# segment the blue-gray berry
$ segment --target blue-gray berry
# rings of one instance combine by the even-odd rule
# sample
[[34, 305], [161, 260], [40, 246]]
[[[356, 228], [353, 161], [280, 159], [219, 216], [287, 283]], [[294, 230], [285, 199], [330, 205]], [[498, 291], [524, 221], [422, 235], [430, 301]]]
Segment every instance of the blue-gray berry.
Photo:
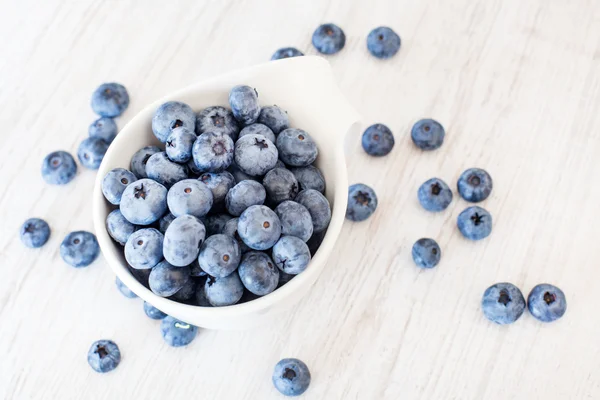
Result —
[[208, 276], [204, 287], [206, 297], [210, 305], [217, 307], [232, 305], [238, 303], [244, 293], [244, 287], [237, 273], [232, 273], [224, 277], [220, 278]]
[[119, 205], [121, 200], [122, 195], [128, 185], [136, 181], [137, 179], [133, 173], [123, 168], [115, 168], [107, 173], [102, 182], [102, 191], [105, 198], [113, 205]]
[[272, 292], [277, 287], [279, 280], [279, 270], [275, 265], [273, 261], [267, 254], [256, 251], [251, 251], [244, 254], [238, 269], [240, 279], [245, 288], [254, 294], [259, 296], [263, 296]]
[[185, 165], [178, 164], [170, 160], [167, 156], [165, 152], [161, 152], [152, 155], [147, 161], [146, 166], [146, 171], [147, 177], [163, 185], [167, 188], [170, 188], [175, 183], [188, 177], [187, 169]]
[[163, 104], [156, 110], [152, 120], [152, 130], [154, 134], [160, 142], [164, 143], [167, 141], [168, 137], [175, 128], [184, 127], [188, 131], [194, 132], [196, 123], [196, 115], [190, 106], [184, 103], [175, 101], [170, 101]]
[[390, 129], [384, 124], [377, 123], [368, 127], [364, 132], [362, 136], [362, 146], [366, 153], [373, 156], [384, 156], [390, 153], [395, 143], [394, 137]]
[[275, 144], [262, 135], [256, 134], [249, 134], [239, 138], [235, 145], [235, 155], [234, 153], [235, 164], [245, 173], [251, 176], [262, 176], [275, 167], [279, 154]]
[[238, 124], [231, 110], [227, 108], [219, 106], [212, 106], [203, 110], [197, 114], [196, 123], [196, 133], [200, 135], [206, 132], [211, 132], [229, 135], [233, 141], [237, 141], [239, 130]]
[[245, 210], [239, 218], [238, 225], [238, 234], [247, 246], [255, 250], [265, 250], [269, 249], [278, 241], [281, 234], [281, 224], [276, 214], [268, 207], [260, 205], [253, 205]]
[[442, 125], [438, 122], [432, 119], [422, 119], [414, 124], [411, 130], [411, 137], [415, 145], [422, 150], [434, 150], [439, 148], [443, 143], [445, 135], [445, 131]]
[[459, 178], [457, 185], [458, 191], [462, 198], [470, 202], [479, 202], [488, 198], [493, 188], [493, 182], [491, 177], [485, 170], [478, 168], [470, 168], [463, 172]]
[[42, 176], [47, 183], [55, 185], [63, 185], [68, 183], [75, 177], [77, 170], [77, 166], [73, 157], [70, 153], [63, 151], [55, 151], [46, 156], [43, 161], [41, 171]]
[[331, 220], [331, 210], [329, 202], [324, 195], [317, 191], [312, 189], [304, 190], [299, 193], [295, 200], [296, 202], [301, 204], [308, 209], [312, 219], [314, 229], [313, 232], [319, 232], [324, 231], [328, 227]]
[[146, 170], [146, 166], [147, 162], [151, 156], [162, 151], [158, 146], [146, 146], [136, 152], [133, 156], [131, 160], [131, 165], [130, 170], [139, 178], [137, 179], [147, 178]]
[[313, 189], [325, 194], [325, 180], [323, 175], [320, 170], [316, 167], [312, 165], [307, 165], [309, 166], [294, 168], [290, 168], [290, 170], [294, 175], [298, 181], [300, 190], [304, 190]]
[[367, 47], [370, 53], [377, 58], [384, 59], [390, 58], [396, 54], [399, 50], [401, 45], [401, 40], [397, 33], [390, 28], [381, 26], [374, 29], [370, 32], [367, 38]]
[[173, 129], [167, 138], [165, 144], [165, 150], [168, 157], [171, 161], [179, 163], [185, 163], [192, 159], [192, 151], [193, 145], [197, 138], [194, 130], [190, 130], [182, 126], [177, 128]]
[[275, 105], [270, 106], [266, 106], [262, 108], [257, 122], [265, 125], [270, 128], [275, 135], [277, 135], [282, 131], [289, 128], [290, 124], [288, 115], [286, 111]]
[[121, 354], [117, 345], [112, 340], [100, 340], [93, 343], [88, 352], [87, 359], [88, 363], [96, 372], [105, 373], [115, 369], [119, 364], [121, 360]]
[[294, 236], [282, 236], [279, 240], [273, 247], [272, 252], [272, 259], [280, 270], [288, 274], [296, 275], [304, 271], [307, 267], [311, 259], [311, 256], [309, 248], [303, 240]]
[[275, 367], [272, 377], [272, 381], [276, 389], [282, 394], [286, 396], [298, 396], [304, 393], [309, 387], [311, 380], [311, 375], [309, 370], [305, 363], [300, 360], [293, 358], [286, 358], [278, 362]]
[[163, 258], [163, 247], [164, 237], [162, 233], [153, 228], [145, 228], [136, 231], [129, 236], [125, 245], [124, 254], [128, 263], [132, 268], [139, 269], [150, 269], [157, 265]]
[[342, 29], [336, 25], [331, 23], [327, 23], [319, 26], [312, 35], [312, 44], [320, 53], [330, 55], [339, 52], [345, 45], [346, 37]]
[[556, 286], [549, 284], [539, 284], [533, 288], [528, 296], [527, 305], [530, 312], [537, 320], [544, 322], [551, 322], [560, 318], [565, 314], [567, 306], [566, 298], [564, 292]]
[[113, 240], [114, 240], [122, 246], [124, 246], [128, 239], [130, 235], [136, 231], [137, 227], [133, 224], [128, 221], [122, 214], [119, 209], [115, 209], [107, 216], [106, 221], [106, 227], [107, 231]]
[[185, 179], [176, 183], [169, 189], [167, 197], [167, 202], [170, 212], [176, 217], [188, 214], [200, 218], [206, 215], [213, 205], [213, 195], [210, 189], [203, 183], [196, 179]]
[[172, 295], [183, 288], [187, 284], [190, 279], [190, 271], [188, 267], [177, 267], [170, 264], [165, 260], [163, 260], [151, 269], [148, 280], [150, 289], [158, 296], [167, 297]]
[[128, 106], [130, 101], [128, 93], [124, 86], [118, 83], [106, 83], [99, 86], [92, 95], [91, 102], [91, 106], [93, 111], [100, 116], [105, 117], [116, 117], [122, 114]]
[[163, 256], [172, 265], [179, 267], [190, 265], [197, 257], [201, 246], [206, 236], [206, 230], [204, 224], [197, 218], [191, 215], [182, 215], [171, 222], [164, 235], [163, 250]]
[[486, 210], [477, 206], [473, 206], [466, 209], [458, 215], [457, 224], [460, 231], [465, 238], [472, 240], [480, 240], [489, 236], [492, 230], [492, 215]]
[[97, 137], [103, 140], [109, 144], [112, 143], [118, 132], [118, 128], [113, 118], [105, 117], [101, 117], [93, 122], [89, 127], [88, 132], [90, 137]]
[[218, 234], [208, 237], [201, 247], [198, 257], [198, 263], [205, 272], [214, 277], [222, 278], [234, 272], [237, 268], [240, 262], [241, 256], [241, 252], [238, 244], [235, 238], [231, 236], [223, 234]]
[[121, 212], [130, 223], [137, 225], [149, 225], [161, 218], [167, 211], [167, 189], [159, 183], [150, 179], [140, 179], [128, 185], [122, 195], [119, 207]]
[[427, 238], [423, 238], [414, 243], [412, 250], [412, 257], [415, 263], [419, 267], [429, 269], [437, 266], [441, 258], [442, 253], [440, 248], [438, 244], [435, 240]]
[[193, 341], [196, 336], [198, 331], [197, 327], [169, 316], [162, 319], [160, 328], [162, 337], [167, 344], [173, 347], [180, 347], [189, 345]]
[[452, 191], [445, 182], [437, 178], [433, 178], [428, 180], [419, 187], [418, 192], [418, 199], [423, 208], [429, 211], [436, 212], [445, 210], [450, 204], [453, 198]]
[[245, 85], [238, 85], [231, 89], [229, 96], [229, 102], [233, 115], [238, 122], [244, 125], [248, 125], [254, 123], [258, 118], [261, 110], [258, 99], [258, 93], [255, 89]]
[[526, 306], [524, 297], [518, 287], [510, 283], [498, 283], [491, 286], [484, 292], [481, 305], [484, 314], [486, 318], [493, 322], [501, 325], [513, 323], [520, 318], [524, 311]]
[[309, 240], [313, 233], [313, 224], [311, 215], [306, 207], [294, 201], [284, 201], [275, 208], [275, 212], [279, 218], [282, 226], [282, 235], [288, 235], [297, 237], [306, 242]]
[[290, 128], [281, 132], [277, 137], [276, 146], [279, 153], [279, 157], [285, 164], [296, 167], [301, 167], [310, 165], [315, 161], [318, 155], [317, 145], [309, 134], [301, 129]]
[[89, 169], [98, 169], [109, 146], [109, 144], [103, 140], [97, 137], [88, 137], [80, 143], [77, 154], [80, 162], [83, 166]]
[[198, 137], [193, 145], [192, 152], [194, 162], [198, 170], [204, 172], [219, 172], [223, 171], [229, 167], [233, 161], [234, 157], [234, 143], [230, 136], [212, 132], [205, 132]]
[[76, 231], [68, 234], [60, 245], [60, 254], [63, 260], [68, 264], [76, 268], [86, 267], [92, 263], [97, 257], [100, 251], [98, 242], [94, 234], [84, 231]]
[[288, 58], [295, 57], [303, 56], [304, 54], [302, 52], [297, 49], [293, 47], [287, 47], [285, 48], [281, 48], [279, 49], [272, 55], [271, 60], [276, 60]]
[[24, 245], [30, 248], [38, 248], [44, 245], [48, 241], [50, 234], [50, 228], [47, 222], [42, 219], [38, 218], [30, 218], [23, 223], [20, 230], [20, 239]]

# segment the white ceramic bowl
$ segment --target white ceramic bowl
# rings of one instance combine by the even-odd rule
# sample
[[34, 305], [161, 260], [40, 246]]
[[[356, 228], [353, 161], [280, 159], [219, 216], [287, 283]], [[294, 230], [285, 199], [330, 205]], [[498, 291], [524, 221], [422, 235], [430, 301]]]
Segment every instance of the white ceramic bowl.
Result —
[[[102, 252], [109, 265], [124, 284], [140, 297], [169, 315], [197, 326], [212, 329], [240, 329], [264, 323], [280, 312], [292, 306], [304, 296], [324, 269], [345, 218], [348, 185], [344, 153], [343, 139], [359, 118], [337, 87], [329, 63], [320, 57], [305, 56], [270, 62], [223, 75], [188, 87], [147, 106], [123, 128], [109, 148], [98, 171], [93, 197], [93, 216], [96, 233]], [[332, 207], [332, 218], [326, 236], [307, 269], [284, 286], [265, 296], [246, 303], [223, 307], [201, 307], [181, 304], [156, 295], [137, 281], [128, 271], [122, 247], [112, 241], [105, 228], [105, 220], [113, 208], [104, 198], [101, 189], [102, 178], [112, 169], [118, 167], [129, 169], [131, 157], [141, 147], [160, 144], [151, 131], [151, 119], [158, 106], [166, 101], [175, 100], [187, 103], [196, 111], [212, 105], [227, 105], [228, 95], [231, 88], [239, 84], [246, 84], [257, 89], [262, 106], [276, 104], [289, 112], [291, 126], [306, 130], [315, 140], [319, 149], [319, 155], [316, 163], [323, 173], [326, 181], [326, 195]]]

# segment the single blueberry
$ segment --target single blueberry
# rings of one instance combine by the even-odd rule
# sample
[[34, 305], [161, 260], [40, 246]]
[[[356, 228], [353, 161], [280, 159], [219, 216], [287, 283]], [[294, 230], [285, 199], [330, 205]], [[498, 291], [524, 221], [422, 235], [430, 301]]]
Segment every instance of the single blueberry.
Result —
[[211, 132], [205, 132], [198, 137], [193, 146], [192, 153], [194, 162], [198, 170], [205, 172], [220, 172], [228, 168], [234, 160], [234, 143], [230, 136]]
[[208, 237], [202, 245], [198, 258], [198, 262], [201, 268], [210, 275], [217, 278], [222, 278], [230, 274], [236, 270], [240, 262], [241, 256], [241, 252], [238, 244], [235, 238], [231, 236], [223, 234], [217, 234]]
[[253, 123], [258, 119], [261, 109], [259, 104], [257, 91], [249, 86], [243, 85], [233, 87], [229, 94], [229, 102], [233, 115], [238, 122], [244, 125], [249, 125]]
[[256, 134], [261, 135], [265, 137], [269, 140], [274, 143], [276, 141], [276, 137], [272, 130], [264, 124], [259, 123], [255, 123], [245, 127], [240, 131], [239, 136], [240, 138], [246, 135], [252, 134]]
[[165, 144], [165, 150], [168, 157], [172, 162], [185, 163], [192, 159], [192, 151], [193, 145], [197, 138], [194, 130], [190, 130], [182, 126], [178, 128], [173, 129], [167, 138]]
[[428, 180], [419, 187], [418, 192], [418, 199], [423, 208], [424, 208], [428, 211], [437, 212], [445, 210], [451, 204], [453, 196], [452, 192], [446, 183], [440, 179], [436, 178], [433, 178]]
[[206, 232], [206, 237], [216, 234], [222, 233], [224, 227], [227, 222], [233, 218], [230, 214], [216, 214], [214, 215], [209, 215], [204, 218], [203, 223], [205, 224]]
[[190, 269], [187, 267], [176, 267], [163, 260], [151, 269], [148, 280], [150, 289], [158, 296], [166, 297], [171, 296], [183, 288], [191, 278], [190, 275]]
[[551, 322], [560, 318], [565, 314], [567, 306], [566, 298], [564, 292], [556, 286], [549, 284], [539, 284], [533, 288], [528, 296], [527, 305], [530, 312], [537, 320], [544, 322]]
[[213, 195], [210, 189], [203, 183], [196, 179], [185, 179], [176, 183], [168, 190], [167, 201], [170, 212], [176, 217], [188, 214], [199, 218], [205, 216], [209, 211], [213, 204]]
[[188, 177], [186, 166], [171, 161], [167, 156], [165, 152], [161, 152], [153, 155], [147, 160], [146, 167], [146, 171], [147, 177], [163, 185], [167, 188], [170, 188], [175, 183]]
[[182, 321], [176, 319], [170, 316], [167, 316], [161, 320], [161, 334], [165, 342], [172, 347], [179, 347], [186, 346], [192, 342], [196, 336], [198, 331], [197, 327]]
[[255, 295], [262, 296], [270, 293], [276, 289], [279, 281], [279, 270], [271, 258], [265, 253], [257, 251], [251, 251], [244, 254], [238, 269], [239, 276], [244, 287]]
[[186, 128], [187, 131], [194, 132], [196, 123], [196, 115], [189, 105], [181, 102], [174, 101], [170, 101], [161, 105], [156, 111], [152, 119], [152, 130], [154, 134], [160, 142], [165, 143], [171, 133], [175, 128], [182, 127]]
[[89, 169], [98, 169], [109, 146], [109, 144], [100, 138], [94, 137], [88, 137], [80, 143], [77, 153], [80, 163], [85, 167]]
[[299, 193], [295, 200], [296, 202], [301, 204], [308, 209], [312, 219], [313, 225], [313, 232], [319, 232], [327, 229], [331, 220], [331, 209], [328, 201], [322, 193], [312, 189], [304, 190]]
[[[196, 283], [194, 279], [189, 279], [180, 290], [179, 290], [173, 295], [168, 297], [169, 299], [180, 303], [187, 304], [195, 304], [196, 288]], [[191, 269], [190, 271], [190, 277], [191, 275]]]
[[94, 234], [84, 231], [76, 231], [68, 234], [60, 245], [60, 253], [63, 260], [68, 264], [76, 268], [86, 267], [92, 263], [96, 259], [99, 254], [99, 245]]
[[147, 162], [151, 156], [162, 151], [158, 146], [146, 146], [135, 153], [131, 160], [131, 165], [130, 170], [140, 179], [147, 178], [146, 167]]
[[260, 181], [262, 177], [257, 177], [251, 176], [242, 171], [237, 165], [234, 160], [228, 170], [234, 177], [236, 183], [238, 183], [244, 180], [251, 180]]
[[342, 29], [336, 25], [331, 23], [327, 23], [319, 26], [312, 35], [312, 44], [320, 53], [330, 55], [339, 52], [345, 45], [346, 37]]
[[274, 168], [267, 173], [263, 179], [263, 185], [266, 191], [267, 197], [272, 205], [276, 205], [287, 200], [293, 200], [297, 196], [299, 189], [298, 181], [292, 172], [286, 169], [280, 168]]
[[304, 393], [309, 387], [311, 380], [311, 375], [309, 370], [305, 363], [300, 360], [293, 358], [286, 358], [288, 359], [283, 359], [276, 364], [272, 377], [272, 381], [276, 389], [282, 394], [286, 396], [298, 396]]
[[77, 166], [74, 159], [70, 153], [63, 151], [55, 151], [46, 156], [43, 161], [41, 171], [42, 176], [47, 183], [55, 185], [63, 185], [68, 183], [75, 177], [77, 170]]
[[422, 150], [434, 150], [439, 148], [443, 143], [445, 135], [445, 131], [442, 125], [438, 122], [432, 119], [422, 119], [413, 125], [411, 132], [411, 137], [415, 145]]
[[163, 234], [154, 228], [144, 228], [132, 233], [126, 241], [124, 252], [125, 257], [128, 263], [132, 268], [139, 269], [148, 269], [152, 268], [162, 260], [163, 256], [162, 252], [164, 239]]
[[160, 232], [164, 234], [166, 230], [170, 224], [176, 217], [172, 214], [169, 212], [159, 219], [159, 228]]
[[418, 267], [430, 269], [438, 265], [442, 255], [441, 250], [438, 244], [435, 240], [427, 238], [423, 238], [414, 243], [412, 250], [412, 257], [415, 263]]
[[312, 165], [303, 167], [293, 168], [289, 169], [294, 175], [298, 181], [300, 190], [304, 190], [313, 189], [323, 193], [325, 192], [325, 180], [320, 170]]
[[233, 273], [219, 279], [208, 275], [204, 288], [206, 297], [210, 305], [217, 307], [226, 306], [236, 304], [241, 298], [244, 291], [244, 287], [237, 273]]
[[235, 179], [231, 173], [224, 171], [225, 172], [215, 173], [208, 172], [201, 175], [198, 180], [206, 185], [212, 193], [213, 197], [213, 211], [215, 211], [218, 206], [223, 205], [227, 194], [235, 185]]
[[482, 310], [487, 319], [493, 322], [501, 325], [513, 323], [522, 316], [526, 306], [525, 300], [520, 290], [514, 285], [510, 283], [496, 283], [485, 290], [482, 300]]
[[204, 241], [206, 234], [206, 230], [204, 224], [197, 218], [191, 215], [183, 215], [173, 220], [166, 231], [164, 236], [163, 249], [163, 256], [172, 265], [179, 267], [190, 265], [197, 257], [201, 246]]
[[[240, 237], [238, 233], [238, 226], [239, 218], [233, 218], [226, 222], [222, 230], [222, 234], [228, 235], [236, 239], [241, 253], [244, 253], [251, 250], [243, 241]], [[312, 224], [311, 227], [312, 229]]]
[[133, 173], [123, 168], [115, 168], [106, 174], [102, 182], [102, 191], [106, 199], [113, 205], [119, 205], [121, 200], [122, 195], [128, 185], [136, 181], [137, 179]]
[[473, 206], [464, 210], [458, 217], [457, 224], [460, 231], [465, 238], [472, 240], [480, 240], [489, 236], [492, 230], [492, 215], [486, 210], [477, 206]]
[[90, 137], [95, 137], [99, 138], [103, 140], [108, 144], [112, 143], [118, 132], [118, 128], [116, 123], [115, 123], [114, 119], [107, 117], [101, 117], [92, 123], [89, 127], [88, 131]]
[[384, 124], [377, 123], [370, 126], [365, 130], [362, 136], [362, 146], [366, 153], [373, 156], [384, 156], [390, 153], [395, 143], [394, 137], [390, 129]]
[[477, 168], [470, 168], [463, 172], [459, 178], [457, 183], [458, 191], [462, 198], [470, 202], [479, 202], [488, 198], [493, 188], [493, 182], [491, 177], [485, 170]]
[[287, 112], [276, 105], [266, 106], [262, 108], [257, 122], [266, 126], [269, 127], [274, 134], [277, 135], [282, 131], [289, 128], [289, 118]]
[[30, 218], [23, 223], [20, 230], [20, 239], [24, 245], [30, 248], [37, 248], [41, 247], [48, 241], [50, 234], [50, 228], [47, 222], [42, 219], [38, 218]]
[[106, 83], [99, 86], [92, 95], [91, 102], [91, 109], [97, 114], [102, 117], [116, 117], [122, 114], [129, 105], [129, 96], [125, 87], [118, 83]]
[[126, 297], [129, 298], [137, 298], [138, 296], [132, 291], [117, 277], [116, 277], [115, 281], [117, 288], [120, 292], [122, 294]]
[[236, 119], [235, 119], [231, 110], [227, 108], [219, 106], [213, 106], [205, 109], [197, 114], [196, 121], [196, 132], [198, 136], [206, 132], [211, 132], [229, 135], [233, 141], [237, 140], [239, 129]]
[[311, 215], [306, 207], [294, 201], [284, 201], [277, 206], [274, 210], [280, 220], [282, 227], [282, 235], [288, 235], [297, 237], [305, 242], [308, 241], [313, 233], [313, 224]]
[[282, 236], [279, 240], [273, 247], [272, 252], [272, 256], [273, 260], [279, 269], [284, 272], [289, 274], [296, 275], [304, 271], [307, 267], [311, 259], [311, 256], [309, 248], [303, 240], [297, 237], [291, 236]]
[[266, 198], [266, 192], [264, 187], [259, 183], [252, 180], [244, 180], [234, 186], [227, 194], [225, 200], [226, 209], [232, 216], [239, 216], [249, 207], [253, 205], [263, 205]]
[[358, 183], [360, 184], [354, 184], [349, 187], [348, 196], [348, 203], [346, 213], [346, 218], [356, 222], [363, 221], [370, 217], [375, 211], [378, 204], [378, 200], [376, 194], [373, 189], [366, 185]]
[[397, 33], [390, 28], [381, 26], [374, 29], [370, 32], [367, 38], [367, 47], [370, 53], [377, 58], [384, 59], [390, 58], [396, 54], [399, 50], [401, 45], [401, 40]]
[[128, 221], [122, 214], [119, 209], [115, 209], [107, 216], [106, 221], [106, 227], [107, 231], [113, 240], [114, 240], [122, 246], [124, 246], [131, 234], [132, 234], [137, 230], [136, 226]]
[[114, 370], [119, 364], [121, 360], [121, 354], [119, 348], [113, 341], [107, 340], [100, 340], [93, 343], [88, 352], [87, 359], [89, 364], [96, 372], [105, 373]]
[[249, 134], [239, 138], [235, 145], [235, 164], [245, 173], [251, 176], [261, 176], [275, 167], [279, 154], [275, 144], [262, 135], [254, 134]]
[[302, 167], [312, 164], [316, 159], [318, 155], [317, 145], [309, 134], [301, 129], [290, 128], [281, 132], [277, 137], [276, 146], [279, 153], [279, 156], [285, 164], [296, 167]]
[[271, 248], [279, 239], [281, 235], [281, 224], [276, 214], [268, 207], [260, 205], [253, 205], [246, 209], [239, 218], [238, 225], [238, 234], [247, 246], [255, 250], [266, 250]]
[[167, 189], [161, 184], [150, 179], [141, 179], [129, 184], [123, 193], [119, 207], [122, 214], [130, 222], [136, 225], [149, 225], [161, 218], [167, 211]]
[[144, 311], [146, 315], [150, 318], [155, 320], [159, 320], [165, 318], [167, 315], [149, 303], [145, 301], [144, 300], [143, 307]]
[[293, 47], [287, 47], [285, 48], [281, 48], [279, 49], [272, 55], [271, 60], [276, 60], [294, 57], [305, 56], [302, 52], [297, 49]]

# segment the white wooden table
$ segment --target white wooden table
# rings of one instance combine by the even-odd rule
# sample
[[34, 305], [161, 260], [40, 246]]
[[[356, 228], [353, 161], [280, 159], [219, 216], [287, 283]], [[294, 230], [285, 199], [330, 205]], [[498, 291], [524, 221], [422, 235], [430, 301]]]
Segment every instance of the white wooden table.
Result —
[[[304, 399], [600, 399], [600, 267], [597, 242], [600, 235], [600, 5], [597, 0], [538, 0], [434, 1], [412, 0], [184, 1], [0, 0], [0, 133], [2, 140], [0, 167], [0, 399], [281, 399], [270, 383], [273, 365], [283, 357], [299, 357], [309, 365], [314, 380]], [[346, 223], [328, 267], [308, 297], [289, 314], [273, 325], [243, 332], [202, 331], [189, 348], [172, 349], [161, 341], [159, 323], [144, 316], [141, 300], [128, 300], [117, 292], [112, 273], [101, 258], [87, 269], [75, 270], [61, 261], [58, 246], [68, 231], [92, 228], [90, 195], [96, 172], [81, 168], [75, 181], [64, 187], [49, 187], [40, 176], [41, 159], [57, 148], [74, 152], [95, 117], [89, 106], [90, 93], [101, 83], [114, 80], [126, 85], [133, 101], [118, 123], [121, 127], [148, 103], [172, 91], [221, 72], [266, 61], [278, 47], [293, 45], [311, 55], [310, 34], [319, 23], [336, 21], [347, 33], [346, 49], [330, 59], [343, 91], [366, 118], [365, 123], [384, 122], [393, 130], [397, 144], [389, 157], [378, 159], [367, 157], [357, 143], [348, 163], [350, 181], [370, 184], [379, 194], [377, 214], [363, 224]], [[461, 171], [474, 165], [488, 169], [496, 185], [485, 205], [494, 215], [494, 231], [489, 239], [476, 243], [465, 241], [455, 227], [456, 216], [467, 204], [457, 199], [446, 212], [434, 216], [419, 208], [415, 190], [425, 180], [436, 175], [454, 185]], [[569, 307], [564, 319], [546, 326], [526, 314], [514, 326], [498, 327], [484, 319], [479, 304], [484, 289], [497, 281], [513, 281], [526, 295], [536, 283], [553, 282], [566, 291]], [[447, 141], [439, 151], [424, 154], [413, 147], [408, 133], [412, 124], [421, 117], [436, 117], [447, 129]], [[117, 341], [124, 357], [117, 371], [103, 375], [91, 371], [85, 359], [89, 345], [102, 337]], [[402, 50], [390, 61], [376, 60], [367, 53], [365, 41], [368, 30], [380, 25], [391, 25], [402, 37]], [[413, 265], [409, 249], [419, 237], [436, 237], [443, 249], [443, 260], [436, 270], [421, 271]], [[50, 242], [40, 250], [22, 247], [17, 234], [24, 219], [43, 216], [53, 228]]]

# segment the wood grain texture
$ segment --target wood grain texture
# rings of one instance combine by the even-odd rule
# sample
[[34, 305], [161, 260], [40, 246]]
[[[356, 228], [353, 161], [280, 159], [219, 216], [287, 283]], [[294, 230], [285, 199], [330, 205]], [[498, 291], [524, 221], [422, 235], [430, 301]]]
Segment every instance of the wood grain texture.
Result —
[[[186, 1], [0, 0], [0, 135], [3, 149], [0, 159], [0, 399], [281, 399], [269, 380], [274, 364], [283, 357], [299, 357], [309, 365], [314, 379], [305, 399], [600, 399], [600, 336], [598, 246], [600, 210], [600, 3], [595, 0], [536, 0], [438, 1], [408, 0]], [[45, 185], [39, 173], [42, 157], [57, 148], [75, 152], [94, 116], [89, 106], [90, 93], [103, 81], [118, 81], [128, 86], [132, 105], [118, 123], [121, 127], [148, 103], [174, 90], [215, 74], [266, 61], [277, 48], [290, 45], [314, 55], [309, 39], [318, 23], [336, 21], [347, 33], [346, 49], [330, 59], [344, 93], [363, 115], [366, 123], [384, 122], [396, 136], [395, 150], [386, 158], [370, 158], [362, 152], [356, 139], [348, 160], [350, 181], [370, 184], [379, 194], [379, 209], [368, 222], [345, 225], [328, 267], [307, 298], [275, 324], [244, 332], [203, 331], [188, 349], [172, 349], [163, 343], [157, 323], [143, 315], [141, 300], [127, 300], [116, 291], [114, 277], [101, 258], [87, 269], [77, 270], [63, 264], [57, 248], [68, 231], [92, 228], [90, 195], [96, 173], [81, 169], [73, 183], [62, 188]], [[495, 216], [492, 237], [477, 244], [462, 239], [454, 221], [466, 204], [457, 198], [446, 212], [433, 215], [422, 210], [415, 199], [419, 184], [436, 175], [453, 186], [461, 171], [472, 166], [487, 168], [495, 180], [494, 194], [483, 204]], [[569, 307], [563, 320], [545, 326], [526, 314], [512, 327], [497, 327], [483, 318], [479, 304], [484, 289], [497, 281], [512, 281], [526, 293], [538, 282], [558, 284], [567, 295]], [[424, 154], [411, 146], [409, 127], [421, 117], [434, 117], [445, 125], [448, 139], [441, 150]], [[111, 338], [120, 345], [124, 360], [115, 372], [105, 375], [94, 374], [85, 361], [89, 345], [99, 338]], [[389, 24], [402, 36], [402, 49], [394, 59], [380, 62], [367, 54], [365, 38], [371, 28]], [[411, 262], [410, 247], [420, 237], [436, 237], [443, 249], [443, 261], [435, 271], [420, 271]], [[49, 243], [40, 250], [25, 249], [17, 239], [21, 222], [34, 215], [47, 219], [53, 230]]]

